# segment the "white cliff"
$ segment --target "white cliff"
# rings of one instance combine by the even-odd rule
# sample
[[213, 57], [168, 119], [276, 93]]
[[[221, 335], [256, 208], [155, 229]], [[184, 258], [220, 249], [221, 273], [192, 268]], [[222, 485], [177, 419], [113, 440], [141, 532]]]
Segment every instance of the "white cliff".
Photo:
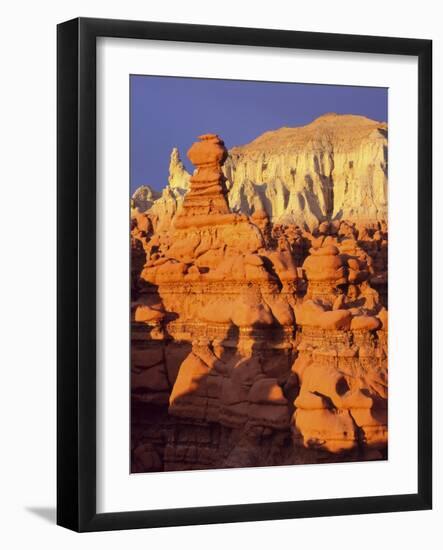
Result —
[[325, 219], [379, 220], [387, 218], [387, 125], [361, 116], [328, 114], [320, 117], [307, 126], [296, 128], [285, 128], [265, 133], [249, 144], [231, 149], [225, 168], [230, 185], [229, 200], [231, 207], [240, 209], [247, 213], [254, 211], [256, 200], [255, 194], [259, 195], [262, 205], [273, 221], [289, 222], [312, 226]]

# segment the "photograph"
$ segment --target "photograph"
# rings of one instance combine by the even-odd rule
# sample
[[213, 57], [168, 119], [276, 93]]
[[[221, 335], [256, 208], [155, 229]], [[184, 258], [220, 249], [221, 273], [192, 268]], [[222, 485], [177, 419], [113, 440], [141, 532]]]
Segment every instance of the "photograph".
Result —
[[[257, 3], [195, 0], [160, 2], [85, 0], [59, 2], [23, 0], [4, 4], [2, 39], [4, 85], [0, 87], [3, 132], [1, 233], [4, 238], [2, 362], [3, 367], [1, 482], [2, 523], [0, 548], [20, 550], [41, 545], [47, 550], [119, 550], [123, 547], [192, 550], [270, 550], [277, 544], [310, 549], [343, 550], [344, 541], [360, 550], [438, 548], [443, 526], [443, 486], [434, 475], [442, 461], [443, 381], [443, 292], [442, 287], [443, 183], [443, 110], [434, 99], [443, 97], [443, 33], [438, 3], [425, 0], [400, 10], [398, 4], [376, 1], [357, 9], [352, 0]], [[24, 334], [22, 329], [32, 310], [38, 318]]]
[[130, 303], [130, 473], [140, 473], [279, 466], [388, 460], [388, 88], [378, 87], [218, 79], [130, 74], [129, 78], [130, 106], [130, 187], [129, 191]]

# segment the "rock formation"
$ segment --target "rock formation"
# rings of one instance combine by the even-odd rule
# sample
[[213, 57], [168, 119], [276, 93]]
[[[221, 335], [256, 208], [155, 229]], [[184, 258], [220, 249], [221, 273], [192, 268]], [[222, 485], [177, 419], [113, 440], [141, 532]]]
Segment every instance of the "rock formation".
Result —
[[[228, 195], [229, 173], [233, 165], [220, 137], [207, 133], [187, 153], [196, 170], [183, 189], [172, 173], [167, 192], [181, 192], [167, 225], [159, 213], [153, 216], [152, 210], [161, 198], [147, 212], [132, 209], [131, 241], [132, 253], [131, 292], [132, 301], [131, 360], [132, 414], [131, 418], [132, 472], [218, 468], [383, 459], [387, 457], [387, 228], [384, 222], [327, 217], [310, 230], [307, 224], [277, 222], [265, 205], [256, 205], [250, 215], [230, 207], [233, 185]], [[338, 142], [343, 151], [349, 144], [344, 133]], [[176, 166], [180, 159], [174, 152], [172, 159]], [[347, 200], [346, 193], [340, 201], [343, 206]]]
[[180, 158], [179, 152], [177, 148], [173, 148], [170, 159], [169, 170], [168, 184], [171, 189], [179, 190], [181, 195], [188, 189], [190, 180], [190, 176], [186, 170]]
[[[168, 184], [163, 190], [160, 196], [155, 200], [148, 207], [143, 210], [139, 208], [140, 211], [149, 213], [149, 217], [156, 230], [168, 229], [178, 210], [189, 187], [190, 176], [186, 171], [180, 158], [178, 150], [174, 148], [171, 154], [169, 168]], [[140, 189], [137, 189], [131, 199], [135, 202]]]
[[263, 134], [248, 145], [231, 149], [229, 159], [226, 165], [227, 176], [230, 183], [230, 205], [249, 214], [260, 204], [273, 221], [306, 225], [312, 229], [321, 221], [339, 219], [358, 221], [379, 221], [387, 219], [387, 125], [360, 116], [328, 114], [320, 117], [307, 126], [295, 128], [284, 128]]
[[131, 207], [138, 210], [140, 212], [144, 212], [148, 210], [152, 207], [154, 203], [160, 196], [160, 194], [154, 190], [148, 185], [143, 185], [138, 188], [134, 193], [132, 197], [132, 202]]
[[[265, 133], [247, 145], [231, 148], [224, 166], [229, 206], [234, 211], [250, 215], [257, 211], [264, 211], [273, 223], [295, 224], [311, 230], [323, 221], [348, 220], [361, 223], [387, 220], [387, 124], [354, 115], [338, 115], [333, 113], [324, 115], [304, 127], [283, 128]], [[173, 217], [189, 185], [189, 176], [180, 160], [178, 150], [174, 148], [171, 155], [169, 183], [160, 199], [150, 206], [153, 215], [165, 219]]]
[[179, 211], [175, 223], [176, 227], [199, 226], [213, 225], [214, 217], [219, 221], [223, 220], [227, 223], [231, 223], [235, 215], [231, 214], [226, 197], [227, 192], [221, 167], [226, 159], [227, 153], [223, 142], [218, 136], [211, 134], [200, 136], [200, 142], [195, 142], [188, 152], [188, 156], [196, 167], [196, 171], [190, 179], [190, 187], [184, 198], [183, 205]]

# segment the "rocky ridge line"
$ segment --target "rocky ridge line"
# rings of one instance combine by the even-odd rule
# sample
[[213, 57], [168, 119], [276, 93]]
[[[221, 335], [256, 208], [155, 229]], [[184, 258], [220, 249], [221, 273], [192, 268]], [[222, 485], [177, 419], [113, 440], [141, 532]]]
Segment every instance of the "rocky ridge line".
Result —
[[[223, 168], [228, 192], [227, 196], [231, 210], [249, 215], [257, 211], [265, 211], [272, 223], [297, 224], [301, 227], [312, 229], [321, 222], [344, 219], [357, 222], [378, 222], [387, 220], [387, 124], [374, 121], [362, 116], [326, 114], [304, 127], [283, 128], [265, 133], [247, 145], [231, 148]], [[191, 176], [186, 171], [180, 159], [178, 150], [174, 148], [171, 154], [169, 181], [160, 198], [154, 199], [148, 208], [155, 223], [162, 227], [168, 227], [175, 215], [189, 186]]]

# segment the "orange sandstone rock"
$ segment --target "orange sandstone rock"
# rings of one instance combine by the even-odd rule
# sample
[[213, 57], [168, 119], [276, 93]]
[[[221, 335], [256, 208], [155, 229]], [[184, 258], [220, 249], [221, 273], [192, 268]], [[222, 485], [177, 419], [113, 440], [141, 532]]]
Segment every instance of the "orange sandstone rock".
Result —
[[[386, 457], [387, 441], [387, 247], [388, 237], [386, 224], [347, 220], [326, 220], [309, 228], [272, 220], [257, 198], [252, 215], [230, 210], [226, 178], [234, 175], [222, 140], [216, 135], [206, 134], [187, 153], [197, 170], [189, 177], [175, 154], [168, 192], [176, 202], [174, 213], [133, 208], [131, 230], [131, 289], [132, 303], [131, 366], [133, 471], [149, 471], [273, 465]], [[145, 192], [136, 199], [151, 200]]]

